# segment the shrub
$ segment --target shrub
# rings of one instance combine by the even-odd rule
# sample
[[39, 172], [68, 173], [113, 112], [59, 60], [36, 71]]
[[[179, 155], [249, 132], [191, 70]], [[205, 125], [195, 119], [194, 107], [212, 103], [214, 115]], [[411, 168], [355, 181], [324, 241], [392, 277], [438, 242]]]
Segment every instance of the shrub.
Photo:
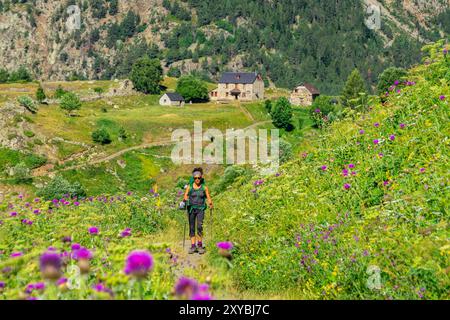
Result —
[[104, 128], [100, 128], [98, 129], [92, 133], [92, 138], [95, 143], [99, 143], [103, 145], [108, 144], [112, 142], [109, 132]]
[[383, 94], [388, 91], [389, 87], [393, 85], [396, 81], [401, 81], [401, 79], [405, 77], [407, 74], [406, 70], [402, 68], [390, 67], [385, 70], [379, 75], [377, 89], [378, 90], [378, 94]]
[[9, 77], [9, 73], [8, 71], [4, 69], [0, 69], [0, 83], [6, 83], [8, 81]]
[[206, 83], [200, 79], [192, 75], [186, 75], [188, 76], [183, 76], [178, 80], [177, 85], [176, 91], [182, 95], [187, 102], [191, 101], [194, 102], [203, 102], [208, 101], [209, 98], [208, 93], [208, 89]]
[[142, 92], [146, 94], [159, 94], [161, 89], [160, 88], [160, 84], [162, 80], [163, 71], [159, 59], [151, 59], [146, 56], [136, 61], [136, 62], [133, 66], [130, 74], [130, 78], [136, 90]]
[[327, 96], [320, 96], [316, 98], [309, 111], [311, 120], [313, 121], [315, 127], [321, 128], [327, 124], [332, 122], [332, 114], [338, 109], [337, 105], [337, 101], [333, 97]]
[[24, 162], [21, 162], [14, 167], [13, 168], [13, 178], [14, 182], [18, 184], [25, 183], [27, 184], [32, 182], [32, 178], [30, 174], [30, 170], [26, 165]]
[[71, 114], [72, 112], [81, 108], [81, 102], [77, 95], [73, 94], [75, 93], [68, 92], [62, 96], [60, 103], [60, 107], [64, 110]]
[[21, 66], [19, 69], [11, 73], [9, 77], [9, 81], [12, 82], [28, 82], [32, 81], [32, 77], [29, 72], [25, 67]]
[[47, 98], [43, 89], [41, 85], [39, 85], [39, 86], [36, 93], [36, 100], [40, 103], [41, 103]]
[[47, 200], [57, 199], [61, 199], [67, 194], [72, 197], [82, 197], [86, 196], [86, 192], [78, 182], [72, 183], [60, 176], [57, 176], [51, 180], [48, 184], [37, 192], [38, 196], [39, 196]]
[[272, 121], [275, 127], [280, 128], [288, 129], [292, 126], [291, 122], [292, 114], [292, 108], [290, 102], [284, 97], [280, 97], [282, 98], [279, 98], [274, 107], [272, 110], [271, 117], [272, 115]]
[[20, 105], [24, 107], [28, 110], [33, 113], [35, 113], [39, 110], [38, 109], [36, 105], [32, 99], [28, 96], [20, 96], [19, 98], [18, 96], [18, 101], [20, 104]]
[[24, 135], [28, 137], [29, 138], [31, 138], [35, 136], [35, 135], [32, 131], [26, 130], [24, 131]]
[[222, 192], [235, 182], [238, 177], [242, 176], [246, 173], [245, 169], [239, 166], [229, 166], [225, 169], [224, 173], [220, 179], [215, 186], [214, 191], [217, 192]]
[[286, 162], [292, 158], [292, 144], [288, 142], [283, 139], [280, 139], [279, 142], [279, 156], [280, 164], [282, 164]]
[[61, 98], [67, 93], [69, 92], [65, 90], [64, 90], [61, 85], [58, 85], [58, 86], [55, 92], [54, 96], [56, 99], [60, 99]]
[[266, 110], [268, 114], [270, 114], [272, 110], [272, 104], [271, 100], [265, 100], [264, 105]]
[[181, 76], [181, 72], [179, 68], [171, 67], [168, 71], [167, 76], [172, 77], [179, 78]]

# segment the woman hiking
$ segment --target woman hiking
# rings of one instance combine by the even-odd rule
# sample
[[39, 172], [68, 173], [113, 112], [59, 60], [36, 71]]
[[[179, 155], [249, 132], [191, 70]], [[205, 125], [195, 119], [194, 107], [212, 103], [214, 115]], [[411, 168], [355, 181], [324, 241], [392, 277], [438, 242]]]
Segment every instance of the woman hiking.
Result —
[[[195, 168], [192, 173], [192, 177], [190, 182], [185, 191], [184, 198], [184, 202], [187, 202], [188, 217], [189, 223], [189, 232], [191, 240], [191, 247], [188, 252], [190, 254], [197, 252], [200, 254], [205, 254], [205, 249], [202, 242], [203, 230], [203, 223], [206, 207], [206, 199], [211, 209], [213, 205], [208, 188], [205, 184], [203, 176], [203, 168]], [[195, 234], [195, 224], [197, 220], [197, 237]], [[197, 239], [197, 245], [195, 244]]]

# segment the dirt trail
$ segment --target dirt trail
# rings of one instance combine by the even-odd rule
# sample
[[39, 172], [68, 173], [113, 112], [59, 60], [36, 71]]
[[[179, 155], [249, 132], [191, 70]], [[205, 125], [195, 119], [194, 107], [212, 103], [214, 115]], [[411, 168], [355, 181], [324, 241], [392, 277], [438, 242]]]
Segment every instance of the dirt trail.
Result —
[[[101, 163], [109, 161], [114, 159], [130, 151], [148, 148], [158, 146], [165, 146], [170, 145], [176, 143], [171, 140], [162, 140], [156, 142], [146, 143], [122, 149], [112, 154], [96, 159], [91, 160], [85, 163], [75, 165], [58, 170], [61, 171], [65, 171], [77, 169], [87, 165], [92, 165]], [[33, 176], [43, 176], [48, 174], [49, 170], [53, 169], [54, 166], [48, 165], [42, 167], [36, 168], [33, 172]], [[266, 124], [272, 122], [269, 120], [254, 123], [242, 130], [247, 130], [252, 129], [260, 125]], [[248, 110], [247, 113], [251, 116]]]

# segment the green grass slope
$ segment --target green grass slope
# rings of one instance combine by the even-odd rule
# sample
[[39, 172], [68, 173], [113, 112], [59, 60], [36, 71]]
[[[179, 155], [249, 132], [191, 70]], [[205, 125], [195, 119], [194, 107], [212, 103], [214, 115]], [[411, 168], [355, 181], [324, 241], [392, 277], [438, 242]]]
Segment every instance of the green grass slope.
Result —
[[[328, 299], [445, 299], [449, 298], [449, 197], [449, 144], [450, 58], [444, 51], [444, 42], [423, 48], [427, 56], [423, 64], [411, 70], [406, 81], [416, 82], [394, 88], [385, 103], [374, 103], [366, 113], [351, 112], [345, 119], [334, 123], [317, 134], [305, 144], [297, 159], [283, 166], [278, 176], [258, 177], [216, 197], [216, 213], [217, 225], [214, 236], [217, 241], [231, 240], [235, 245], [232, 271], [235, 283], [240, 290], [271, 293], [282, 291], [282, 297]], [[263, 185], [255, 186], [254, 181], [263, 178]]]

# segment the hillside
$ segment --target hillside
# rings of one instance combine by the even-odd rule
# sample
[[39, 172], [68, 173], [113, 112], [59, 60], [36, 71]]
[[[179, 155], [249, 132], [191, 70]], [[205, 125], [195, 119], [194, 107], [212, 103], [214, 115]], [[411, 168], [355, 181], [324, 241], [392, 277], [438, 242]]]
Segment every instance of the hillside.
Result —
[[232, 271], [237, 290], [256, 292], [283, 298], [336, 299], [449, 299], [449, 270], [450, 254], [448, 238], [449, 222], [449, 133], [450, 59], [441, 42], [424, 48], [424, 64], [412, 69], [404, 80], [406, 84], [393, 89], [385, 103], [373, 103], [369, 111], [362, 113], [351, 112], [346, 118], [323, 129], [301, 145], [297, 159], [283, 166], [277, 176], [263, 177], [259, 176], [243, 177], [227, 191], [217, 197], [215, 239], [232, 241], [235, 245]]
[[[421, 44], [448, 36], [450, 32], [448, 0], [425, 1], [416, 6], [415, 1], [325, 1], [305, 0], [259, 1], [167, 0], [135, 1], [113, 0], [68, 0], [62, 1], [0, 0], [0, 66], [12, 73], [21, 65], [27, 67], [36, 78], [43, 80], [100, 79], [126, 78], [134, 61], [144, 55], [161, 58], [167, 72], [175, 75], [194, 71], [204, 77], [216, 79], [221, 71], [233, 69], [259, 70], [268, 82], [280, 87], [290, 88], [302, 81], [312, 82], [325, 94], [338, 94], [343, 82], [355, 67], [359, 68], [370, 85], [374, 85], [380, 72], [390, 65], [407, 67], [419, 61]], [[381, 30], [370, 30], [365, 24], [365, 3], [381, 7]], [[79, 29], [68, 30], [69, 15], [65, 10], [71, 5], [78, 5], [81, 24]]]

